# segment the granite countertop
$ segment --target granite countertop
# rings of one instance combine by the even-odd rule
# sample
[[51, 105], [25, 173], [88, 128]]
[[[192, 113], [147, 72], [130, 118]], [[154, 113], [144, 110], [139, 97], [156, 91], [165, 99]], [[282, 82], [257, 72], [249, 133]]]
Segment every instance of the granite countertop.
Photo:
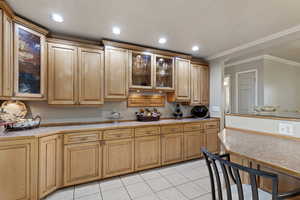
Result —
[[285, 138], [277, 137], [270, 135], [248, 132], [248, 131], [228, 129], [224, 129], [223, 131], [219, 133], [219, 137], [226, 150], [230, 153], [237, 154], [260, 163], [265, 164], [278, 169], [286, 173], [295, 177], [300, 178], [300, 140]]
[[92, 130], [111, 129], [128, 127], [147, 126], [174, 124], [183, 123], [197, 122], [202, 121], [216, 120], [216, 118], [201, 119], [193, 118], [186, 118], [184, 119], [173, 119], [163, 120], [150, 122], [146, 122], [132, 121], [128, 122], [108, 123], [104, 123], [94, 124], [84, 125], [62, 126], [46, 127], [42, 127], [35, 129], [21, 131], [7, 132], [0, 132], [0, 139], [10, 138], [17, 137], [37, 137], [46, 135], [51, 134], [63, 132], [72, 132], [77, 131]]

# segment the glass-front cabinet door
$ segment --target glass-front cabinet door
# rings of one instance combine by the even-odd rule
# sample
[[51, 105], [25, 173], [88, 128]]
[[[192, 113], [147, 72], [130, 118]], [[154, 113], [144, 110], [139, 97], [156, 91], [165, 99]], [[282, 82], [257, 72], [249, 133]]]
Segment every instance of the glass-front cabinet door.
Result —
[[38, 98], [44, 98], [44, 93], [45, 76], [46, 70], [45, 65], [46, 61], [44, 55], [45, 57], [45, 36], [37, 32], [27, 28], [18, 24], [15, 24], [15, 45], [14, 43], [15, 50], [14, 54], [15, 76], [15, 96], [19, 97]]
[[153, 54], [144, 52], [143, 53], [139, 52], [135, 52], [133, 51], [131, 52], [130, 53], [130, 59], [129, 59], [131, 63], [129, 64], [130, 68], [129, 73], [129, 82], [130, 88], [145, 89], [152, 89], [153, 87], [153, 75], [152, 77], [153, 69]]
[[154, 74], [155, 80], [155, 88], [161, 90], [174, 90], [174, 59], [171, 57], [156, 55], [155, 58], [155, 76]]

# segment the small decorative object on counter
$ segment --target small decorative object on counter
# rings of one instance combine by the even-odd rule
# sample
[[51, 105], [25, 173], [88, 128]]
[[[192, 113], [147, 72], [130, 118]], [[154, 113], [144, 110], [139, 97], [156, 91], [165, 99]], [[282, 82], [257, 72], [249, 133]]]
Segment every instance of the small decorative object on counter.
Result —
[[176, 107], [174, 112], [173, 115], [176, 119], [182, 119], [183, 117], [183, 113], [181, 109], [180, 104], [176, 104]]
[[205, 118], [209, 117], [209, 109], [204, 105], [200, 105], [202, 106], [196, 106], [192, 108], [191, 113], [193, 117], [198, 118], [204, 119]]
[[151, 112], [151, 110], [147, 108], [144, 110], [145, 109], [140, 109], [140, 111], [135, 113], [138, 121], [158, 121], [160, 118], [161, 114], [155, 107]]
[[112, 119], [114, 123], [117, 123], [121, 118], [121, 114], [118, 112], [111, 112], [110, 119]]
[[38, 116], [31, 118], [25, 118], [27, 111], [26, 105], [23, 102], [19, 101], [6, 101], [2, 103], [0, 111], [0, 125], [4, 127], [5, 131], [15, 131], [31, 129], [39, 127], [41, 122], [41, 118], [42, 117]]

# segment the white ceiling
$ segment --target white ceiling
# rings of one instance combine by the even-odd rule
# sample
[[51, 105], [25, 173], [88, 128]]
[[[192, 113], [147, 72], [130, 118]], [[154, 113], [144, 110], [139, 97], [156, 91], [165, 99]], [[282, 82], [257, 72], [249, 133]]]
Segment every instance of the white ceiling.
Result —
[[[200, 57], [210, 57], [224, 51], [300, 24], [300, 1], [296, 0], [6, 0], [18, 14], [42, 25], [54, 32], [98, 40], [102, 38], [107, 38], [145, 45], [187, 53], [192, 53], [191, 49], [193, 45], [199, 45], [200, 50], [194, 55]], [[54, 22], [50, 19], [50, 15], [55, 12], [64, 16], [64, 22], [60, 24]], [[111, 31], [114, 25], [121, 27], [121, 35], [117, 36], [113, 35]], [[162, 36], [166, 37], [168, 41], [165, 45], [158, 44], [158, 38]]]

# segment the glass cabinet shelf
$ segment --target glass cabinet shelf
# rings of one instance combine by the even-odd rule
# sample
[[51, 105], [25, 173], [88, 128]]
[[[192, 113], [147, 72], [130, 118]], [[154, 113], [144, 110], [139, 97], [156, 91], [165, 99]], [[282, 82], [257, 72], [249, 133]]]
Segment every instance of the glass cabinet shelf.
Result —
[[174, 89], [174, 59], [171, 57], [155, 55], [155, 87], [158, 89]]

